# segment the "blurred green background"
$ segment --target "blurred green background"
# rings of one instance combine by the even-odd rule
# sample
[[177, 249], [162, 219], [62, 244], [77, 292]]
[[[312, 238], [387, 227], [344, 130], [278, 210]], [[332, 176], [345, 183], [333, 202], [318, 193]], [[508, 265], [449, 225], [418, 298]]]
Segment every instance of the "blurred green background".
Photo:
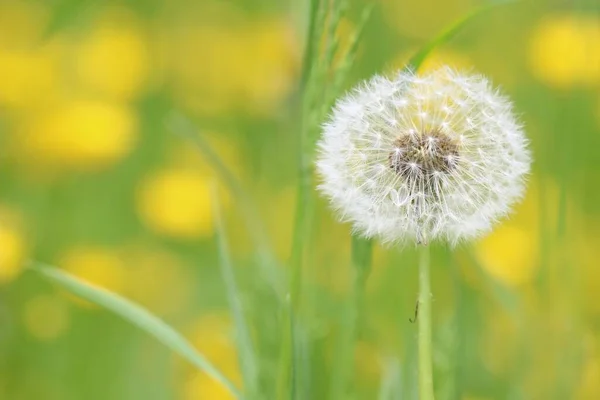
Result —
[[[284, 263], [289, 259], [295, 197], [298, 126], [295, 118], [306, 14], [304, 2], [272, 0], [130, 1], [0, 0], [0, 400], [95, 400], [230, 399], [224, 389], [142, 333], [107, 312], [66, 294], [22, 268], [28, 258], [45, 261], [139, 302], [180, 330], [210, 359], [237, 383], [241, 381], [224, 287], [218, 268], [209, 188], [218, 177], [192, 145], [165, 128], [164, 117], [173, 108], [193, 117], [203, 134], [256, 200], [276, 255]], [[574, 1], [525, 1], [492, 10], [468, 26], [453, 42], [435, 51], [424, 68], [445, 64], [486, 74], [514, 100], [531, 139], [535, 162], [527, 196], [516, 212], [487, 238], [454, 251], [435, 246], [433, 273], [436, 387], [439, 399], [600, 399], [600, 71], [600, 6], [596, 0]], [[383, 383], [397, 386], [402, 399], [416, 399], [416, 327], [410, 323], [417, 291], [415, 250], [377, 247], [368, 286], [367, 305], [355, 351], [357, 399], [375, 399]], [[307, 289], [303, 295], [312, 347], [306, 351], [312, 399], [326, 398], [333, 346], [343, 326], [339, 313], [351, 282], [349, 226], [336, 224], [323, 201], [319, 201], [304, 277]], [[482, 2], [474, 0], [382, 0], [377, 3], [360, 48], [350, 85], [375, 73], [398, 69], [421, 43]], [[252, 260], [252, 242], [239, 215], [239, 200], [223, 191], [222, 200], [236, 269], [266, 369], [277, 376], [278, 308]], [[338, 34], [342, 43], [357, 22], [363, 3], [355, 1]]]

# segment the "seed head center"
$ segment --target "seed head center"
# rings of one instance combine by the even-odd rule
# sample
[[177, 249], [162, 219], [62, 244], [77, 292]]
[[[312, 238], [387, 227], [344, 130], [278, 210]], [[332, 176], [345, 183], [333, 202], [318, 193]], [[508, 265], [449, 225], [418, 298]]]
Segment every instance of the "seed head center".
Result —
[[457, 143], [447, 135], [438, 130], [428, 132], [413, 134], [406, 134], [401, 136], [394, 141], [392, 152], [389, 155], [389, 166], [393, 171], [407, 179], [430, 177], [440, 174], [447, 174], [455, 168], [458, 162], [459, 153]]

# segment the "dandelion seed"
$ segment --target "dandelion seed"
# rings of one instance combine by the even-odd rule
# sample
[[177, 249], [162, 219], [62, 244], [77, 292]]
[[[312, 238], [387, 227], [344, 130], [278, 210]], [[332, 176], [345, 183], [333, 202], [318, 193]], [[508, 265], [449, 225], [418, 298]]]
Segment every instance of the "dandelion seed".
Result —
[[[483, 76], [463, 75], [449, 68], [442, 68], [423, 76], [403, 71], [392, 79], [375, 77], [338, 101], [330, 119], [325, 125], [319, 148], [317, 167], [322, 179], [320, 190], [338, 210], [342, 220], [351, 222], [356, 232], [368, 237], [378, 236], [383, 242], [392, 242], [445, 240], [452, 244], [477, 236], [490, 230], [494, 222], [508, 213], [512, 204], [523, 195], [525, 177], [529, 172], [531, 159], [527, 140], [513, 113], [510, 101], [498, 93]], [[367, 176], [363, 171], [377, 171]]]

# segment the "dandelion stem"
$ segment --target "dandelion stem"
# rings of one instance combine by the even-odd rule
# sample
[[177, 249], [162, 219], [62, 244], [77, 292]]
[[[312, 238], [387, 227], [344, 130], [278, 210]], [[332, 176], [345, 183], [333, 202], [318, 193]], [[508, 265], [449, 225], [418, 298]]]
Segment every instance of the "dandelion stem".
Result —
[[421, 245], [419, 251], [419, 307], [418, 330], [418, 353], [419, 363], [418, 367], [419, 373], [419, 400], [434, 400], [432, 357], [432, 319], [431, 315], [432, 309], [431, 300], [432, 296], [430, 282], [430, 251], [428, 245]]

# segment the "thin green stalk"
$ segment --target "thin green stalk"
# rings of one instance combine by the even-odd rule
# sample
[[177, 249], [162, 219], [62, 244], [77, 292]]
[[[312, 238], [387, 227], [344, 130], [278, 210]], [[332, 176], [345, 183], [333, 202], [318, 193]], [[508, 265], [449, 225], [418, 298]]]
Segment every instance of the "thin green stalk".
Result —
[[313, 58], [315, 51], [315, 44], [318, 44], [317, 32], [321, 29], [317, 21], [322, 18], [319, 14], [321, 0], [310, 0], [310, 5], [309, 24], [307, 34], [307, 40], [304, 53], [302, 65], [302, 74], [300, 82], [300, 89], [304, 90], [309, 80], [310, 74], [312, 70]]
[[464, 28], [464, 26], [482, 13], [500, 5], [509, 4], [519, 0], [497, 0], [495, 1], [490, 1], [468, 13], [448, 27], [437, 36], [425, 44], [421, 48], [410, 60], [407, 65], [410, 68], [417, 71], [428, 56], [435, 48], [449, 41]]
[[249, 326], [244, 313], [244, 308], [242, 304], [240, 291], [237, 285], [236, 279], [224, 225], [220, 204], [217, 185], [212, 186], [211, 194], [211, 198], [215, 219], [216, 228], [215, 232], [220, 262], [221, 273], [224, 280], [227, 295], [235, 326], [235, 336], [239, 353], [239, 358], [245, 390], [251, 397], [257, 394], [257, 386], [259, 370], [257, 356], [252, 339]]
[[256, 262], [279, 297], [283, 297], [281, 283], [285, 278], [278, 266], [270, 246], [268, 236], [259, 216], [258, 208], [253, 200], [237, 179], [202, 135], [197, 134], [197, 130], [190, 120], [180, 113], [172, 111], [166, 120], [167, 127], [173, 132], [190, 141], [213, 168], [233, 197], [239, 200], [235, 204], [240, 207], [241, 215], [254, 243]]
[[418, 320], [418, 348], [419, 362], [418, 366], [419, 374], [419, 400], [434, 400], [433, 379], [432, 354], [432, 297], [430, 281], [430, 248], [426, 245], [420, 245], [419, 254], [419, 301], [418, 305], [419, 309]]
[[299, 305], [301, 289], [303, 253], [310, 228], [310, 197], [311, 177], [309, 137], [310, 128], [308, 104], [308, 95], [311, 91], [311, 83], [318, 46], [317, 45], [322, 27], [320, 21], [323, 17], [322, 0], [309, 0], [310, 4], [308, 27], [300, 82], [301, 100], [301, 123], [299, 147], [300, 151], [299, 166], [299, 178], [290, 265], [291, 271], [286, 302], [282, 310], [280, 330], [282, 336], [276, 393], [277, 399], [283, 400], [295, 398], [294, 357], [294, 315]]

